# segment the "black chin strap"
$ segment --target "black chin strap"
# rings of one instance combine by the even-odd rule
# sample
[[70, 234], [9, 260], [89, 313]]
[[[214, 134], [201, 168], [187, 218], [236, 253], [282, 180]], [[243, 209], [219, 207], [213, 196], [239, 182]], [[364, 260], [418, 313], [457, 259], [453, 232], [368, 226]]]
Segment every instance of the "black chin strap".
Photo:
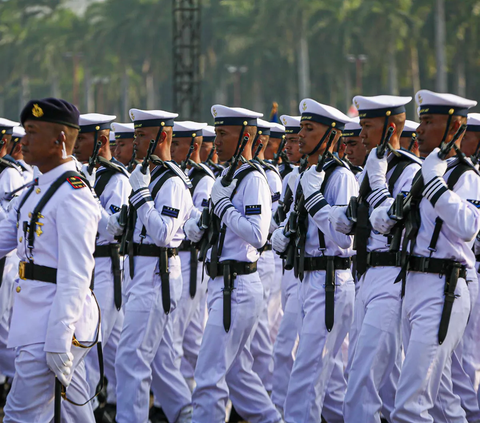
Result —
[[446, 125], [446, 128], [441, 142], [439, 146], [440, 147], [443, 145], [447, 137], [449, 130], [449, 129], [453, 114], [449, 114]]
[[332, 129], [332, 127], [329, 127], [319, 142], [313, 150], [307, 155], [310, 156], [316, 153], [322, 145], [330, 133]]
[[241, 144], [243, 139], [243, 135], [246, 127], [247, 125], [247, 121], [243, 122], [242, 128], [240, 132], [239, 137], [237, 142], [237, 146], [234, 154], [233, 157], [236, 157]]

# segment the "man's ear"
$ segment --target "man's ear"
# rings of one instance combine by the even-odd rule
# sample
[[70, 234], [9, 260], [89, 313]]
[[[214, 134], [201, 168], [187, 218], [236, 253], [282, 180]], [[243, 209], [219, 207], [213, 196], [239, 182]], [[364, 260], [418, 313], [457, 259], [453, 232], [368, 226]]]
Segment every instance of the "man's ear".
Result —
[[107, 135], [103, 134], [98, 137], [98, 141], [100, 141], [102, 145], [100, 146], [104, 147], [107, 143], [109, 141], [109, 137]]
[[61, 144], [66, 142], [66, 135], [64, 131], [61, 131], [57, 137], [56, 141], [55, 139], [55, 144], [58, 145], [62, 146], [63, 145]]
[[449, 132], [453, 134], [453, 136], [457, 132], [461, 125], [462, 124], [460, 119], [456, 119], [458, 120], [454, 120], [451, 125], [450, 130]]

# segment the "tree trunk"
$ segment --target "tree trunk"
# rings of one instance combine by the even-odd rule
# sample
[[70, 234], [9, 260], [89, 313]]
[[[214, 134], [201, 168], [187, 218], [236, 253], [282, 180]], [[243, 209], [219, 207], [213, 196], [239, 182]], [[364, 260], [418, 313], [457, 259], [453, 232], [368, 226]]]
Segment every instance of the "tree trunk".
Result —
[[[419, 61], [418, 50], [414, 40], [410, 46], [411, 73], [412, 84], [413, 92], [414, 96], [421, 88], [421, 84], [419, 68]], [[417, 116], [416, 103], [412, 101], [411, 105], [412, 109], [412, 116]]]
[[21, 86], [19, 100], [19, 110], [23, 110], [24, 105], [30, 100], [30, 94], [29, 77], [25, 75], [23, 75], [21, 79]]
[[395, 49], [395, 43], [393, 42], [390, 46], [388, 54], [388, 64], [389, 86], [389, 93], [392, 95], [399, 95], [398, 82], [398, 76], [396, 60]]
[[129, 77], [128, 72], [126, 68], [124, 68], [124, 70], [122, 78], [122, 119], [125, 123], [125, 121], [129, 121], [129, 109], [130, 105], [129, 96]]
[[309, 53], [307, 36], [306, 31], [306, 22], [307, 20], [303, 12], [300, 19], [301, 24], [300, 27], [299, 56], [299, 89], [300, 99], [304, 98], [309, 97], [310, 93], [310, 83], [309, 60]]
[[146, 90], [147, 110], [151, 110], [155, 109], [156, 100], [155, 95], [155, 84], [154, 77], [152, 72], [148, 72], [146, 76]]
[[447, 70], [445, 48], [446, 33], [445, 14], [445, 0], [436, 0], [435, 19], [435, 32], [436, 66], [437, 70], [436, 77], [436, 91], [441, 92], [447, 92]]

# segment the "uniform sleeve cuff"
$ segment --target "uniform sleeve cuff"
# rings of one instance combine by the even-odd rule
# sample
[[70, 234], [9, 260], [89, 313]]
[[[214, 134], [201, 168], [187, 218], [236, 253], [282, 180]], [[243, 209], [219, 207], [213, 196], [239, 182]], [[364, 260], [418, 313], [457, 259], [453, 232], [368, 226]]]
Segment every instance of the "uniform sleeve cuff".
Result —
[[434, 208], [439, 198], [448, 190], [448, 188], [443, 178], [438, 176], [428, 182], [424, 188], [422, 195], [428, 199], [431, 203]]
[[142, 205], [149, 201], [153, 201], [151, 194], [148, 187], [145, 187], [133, 192], [130, 198], [130, 202], [134, 208], [138, 210]]
[[234, 207], [230, 200], [230, 199], [225, 197], [217, 202], [217, 203], [214, 207], [214, 212], [220, 219], [220, 221], [228, 208]]
[[328, 204], [323, 195], [320, 191], [317, 191], [306, 199], [305, 204], [305, 208], [309, 214], [313, 217], [317, 212]]
[[381, 205], [387, 198], [391, 197], [391, 196], [387, 188], [381, 188], [373, 191], [365, 198], [371, 207], [375, 208]]

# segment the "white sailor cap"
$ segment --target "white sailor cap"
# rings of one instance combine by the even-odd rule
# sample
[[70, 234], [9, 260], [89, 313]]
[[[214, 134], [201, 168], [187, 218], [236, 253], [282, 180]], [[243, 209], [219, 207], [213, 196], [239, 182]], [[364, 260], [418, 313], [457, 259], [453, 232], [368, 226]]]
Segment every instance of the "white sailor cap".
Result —
[[361, 95], [353, 97], [353, 102], [359, 113], [359, 118], [362, 119], [366, 118], [387, 117], [400, 114], [406, 112], [405, 105], [409, 103], [413, 98], [409, 96], [405, 97], [388, 95], [368, 96], [359, 96]]
[[13, 128], [20, 125], [19, 122], [12, 121], [8, 119], [2, 118], [0, 118], [0, 135], [11, 135], [13, 132]]
[[350, 122], [346, 123], [345, 126], [344, 130], [342, 133], [342, 137], [346, 138], [347, 137], [357, 137], [359, 136], [362, 129], [361, 125], [359, 124], [360, 118], [358, 117], [354, 117], [356, 118], [351, 118]]
[[12, 134], [13, 138], [19, 138], [19, 139], [26, 135], [26, 133], [25, 129], [21, 126], [15, 126], [14, 128], [13, 126], [13, 130]]
[[[476, 132], [480, 132], [480, 113], [469, 113], [467, 117], [467, 131]], [[15, 132], [15, 127], [14, 130]]]
[[180, 138], [191, 137], [195, 138], [203, 135], [202, 129], [209, 125], [206, 123], [202, 123], [191, 121], [179, 121], [174, 123], [173, 129], [173, 133], [172, 137]]
[[273, 127], [273, 122], [269, 122], [265, 120], [259, 118], [258, 120], [257, 118], [257, 135], [261, 135], [270, 136], [271, 132], [271, 128]]
[[113, 122], [111, 125], [111, 129], [114, 131], [115, 135], [115, 139], [129, 139], [134, 138], [134, 124], [132, 123], [121, 123]]
[[134, 123], [134, 128], [147, 127], [162, 127], [167, 126], [174, 127], [174, 119], [179, 116], [177, 113], [173, 113], [161, 110], [150, 110], [130, 109], [129, 114], [131, 119]]
[[419, 90], [415, 96], [417, 104], [420, 106], [419, 115], [428, 114], [439, 114], [452, 116], [453, 115], [467, 117], [468, 111], [471, 108], [477, 105], [476, 101], [467, 99], [453, 94], [445, 93], [438, 93], [427, 90]]
[[79, 118], [80, 133], [85, 133], [94, 132], [111, 128], [111, 123], [116, 119], [116, 115], [109, 115], [94, 113], [90, 113], [86, 114], [81, 114]]
[[405, 123], [401, 136], [402, 137], [412, 137], [416, 132], [419, 125], [419, 123], [410, 120], [406, 120]]
[[282, 125], [278, 123], [274, 122], [272, 122], [272, 126], [273, 125], [270, 129], [270, 138], [272, 138], [283, 139], [285, 136], [285, 127]]
[[285, 128], [285, 133], [288, 134], [297, 134], [299, 133], [301, 128], [300, 126], [301, 116], [300, 116], [281, 115], [280, 119], [283, 124]]
[[215, 140], [216, 136], [215, 129], [213, 126], [209, 125], [206, 126], [206, 127], [202, 129], [203, 137], [203, 142], [212, 142]]
[[211, 111], [212, 115], [215, 120], [215, 127], [220, 126], [257, 126], [257, 118], [263, 117], [263, 113], [258, 113], [247, 109], [238, 107], [229, 107], [222, 105], [216, 105], [212, 106]]
[[350, 121], [350, 118], [337, 109], [331, 106], [322, 104], [310, 98], [306, 98], [301, 101], [299, 105], [299, 109], [301, 114], [301, 120], [302, 122], [306, 120], [317, 122], [330, 127], [343, 131], [345, 124]]
[[110, 144], [111, 145], [116, 143], [116, 136], [115, 132], [111, 130], [109, 134], [109, 138]]

